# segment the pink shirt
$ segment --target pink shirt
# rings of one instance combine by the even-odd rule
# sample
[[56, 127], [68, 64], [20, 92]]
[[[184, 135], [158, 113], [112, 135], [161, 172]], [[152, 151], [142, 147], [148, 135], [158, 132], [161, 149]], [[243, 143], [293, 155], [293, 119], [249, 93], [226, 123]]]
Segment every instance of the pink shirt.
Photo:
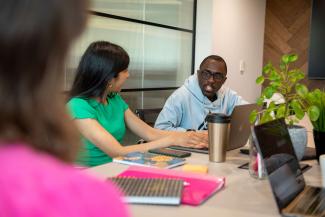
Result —
[[121, 198], [119, 193], [110, 183], [98, 180], [70, 166], [59, 161], [47, 154], [35, 151], [30, 148], [23, 145], [11, 144], [0, 144], [0, 217], [44, 217], [63, 217], [95, 217], [100, 216], [123, 217], [128, 216], [125, 205], [121, 202]]

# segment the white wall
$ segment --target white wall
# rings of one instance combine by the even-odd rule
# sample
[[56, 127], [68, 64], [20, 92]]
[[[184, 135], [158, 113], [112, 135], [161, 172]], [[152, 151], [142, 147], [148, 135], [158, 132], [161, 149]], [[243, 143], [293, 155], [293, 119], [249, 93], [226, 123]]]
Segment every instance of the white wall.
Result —
[[213, 53], [213, 39], [212, 41], [213, 35], [213, 0], [198, 0], [197, 3], [197, 12], [196, 27], [196, 31], [195, 64], [195, 69], [198, 69], [199, 65], [204, 58], [209, 55]]
[[[263, 57], [264, 35], [264, 28], [266, 0], [198, 0], [197, 17], [196, 46], [196, 50], [195, 65], [197, 70], [200, 63], [205, 56], [212, 54], [216, 54], [221, 56], [226, 60], [228, 68], [228, 77], [226, 85], [235, 90], [247, 100], [253, 103], [260, 94], [261, 87], [255, 84], [256, 77], [261, 74]], [[245, 61], [245, 71], [240, 73], [240, 61]]]

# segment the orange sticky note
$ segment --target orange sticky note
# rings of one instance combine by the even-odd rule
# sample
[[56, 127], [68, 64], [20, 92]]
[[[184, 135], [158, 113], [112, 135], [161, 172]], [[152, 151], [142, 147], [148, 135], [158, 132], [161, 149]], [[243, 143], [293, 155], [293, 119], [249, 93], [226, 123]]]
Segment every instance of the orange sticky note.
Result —
[[201, 173], [206, 174], [208, 171], [208, 167], [204, 165], [199, 165], [187, 164], [183, 166], [183, 171], [198, 173]]

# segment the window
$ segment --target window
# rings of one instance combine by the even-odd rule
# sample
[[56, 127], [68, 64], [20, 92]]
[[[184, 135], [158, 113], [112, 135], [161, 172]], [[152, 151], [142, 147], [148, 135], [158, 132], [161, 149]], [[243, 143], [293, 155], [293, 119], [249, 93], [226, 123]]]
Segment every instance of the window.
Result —
[[66, 68], [66, 74], [65, 87], [67, 91], [71, 86], [80, 57], [91, 42], [98, 40], [106, 40], [121, 46], [130, 54], [129, 78], [124, 86], [121, 94], [131, 108], [145, 108], [162, 107], [166, 99], [174, 89], [182, 85], [185, 79], [193, 72], [194, 62], [195, 15], [196, 7], [196, 0], [93, 0], [87, 29], [79, 40], [75, 44], [72, 49], [69, 61]]

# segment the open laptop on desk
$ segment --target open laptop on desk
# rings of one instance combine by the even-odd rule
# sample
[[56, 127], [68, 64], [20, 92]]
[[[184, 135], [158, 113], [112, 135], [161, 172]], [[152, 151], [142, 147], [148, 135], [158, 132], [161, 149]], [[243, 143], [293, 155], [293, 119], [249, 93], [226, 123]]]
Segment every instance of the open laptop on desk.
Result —
[[325, 189], [316, 187], [306, 186], [303, 175], [298, 163], [284, 119], [279, 119], [254, 127], [253, 138], [256, 142], [258, 150], [262, 157], [262, 161], [265, 166], [271, 188], [280, 212], [283, 216], [325, 216]]
[[[250, 128], [249, 115], [254, 109], [259, 110], [259, 106], [255, 104], [246, 104], [244, 105], [239, 105], [235, 107], [231, 115], [230, 130], [229, 139], [229, 143], [227, 147], [227, 151], [228, 151], [239, 148], [243, 146], [247, 143], [248, 138], [250, 134]], [[194, 152], [208, 154], [208, 148], [201, 148], [203, 149], [185, 147], [179, 146], [170, 146], [169, 148]]]

